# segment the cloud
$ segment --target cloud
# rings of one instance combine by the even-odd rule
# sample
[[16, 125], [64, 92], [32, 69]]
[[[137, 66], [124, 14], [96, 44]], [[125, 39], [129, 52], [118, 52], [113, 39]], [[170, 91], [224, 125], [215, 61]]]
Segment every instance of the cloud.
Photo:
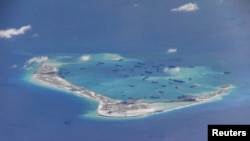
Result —
[[33, 34], [32, 37], [35, 38], [39, 37], [41, 35], [37, 34]]
[[139, 6], [139, 5], [140, 4], [136, 3], [133, 5], [135, 8]]
[[176, 53], [177, 51], [177, 49], [175, 48], [171, 48], [167, 50], [167, 53]]
[[123, 57], [119, 56], [115, 56], [113, 59], [113, 60], [118, 61], [123, 59]]
[[47, 56], [37, 56], [39, 57], [34, 57], [30, 59], [27, 61], [26, 62], [24, 66], [25, 69], [29, 69], [32, 68], [33, 65], [41, 64], [45, 62], [49, 59]]
[[199, 9], [198, 5], [195, 3], [189, 3], [185, 4], [179, 7], [171, 9], [172, 12], [190, 12], [195, 11]]
[[85, 62], [90, 60], [91, 58], [91, 56], [89, 55], [84, 55], [80, 57], [80, 60]]
[[27, 26], [23, 26], [18, 29], [12, 28], [7, 29], [3, 30], [0, 30], [0, 38], [4, 38], [9, 39], [13, 37], [11, 36], [17, 36], [18, 35], [25, 34], [26, 31], [30, 29], [31, 29], [31, 25], [25, 25]]
[[12, 68], [17, 68], [19, 66], [15, 64], [10, 67]]
[[112, 61], [110, 60], [117, 61], [121, 61], [125, 58], [119, 55], [120, 54], [105, 53], [101, 53], [99, 54], [94, 54], [90, 55], [86, 54], [81, 56], [79, 59], [80, 61], [85, 62], [92, 60], [97, 61]]
[[170, 67], [166, 67], [163, 69], [163, 73], [164, 72], [172, 74], [175, 74], [180, 72], [181, 70], [181, 68], [180, 67], [168, 68]]

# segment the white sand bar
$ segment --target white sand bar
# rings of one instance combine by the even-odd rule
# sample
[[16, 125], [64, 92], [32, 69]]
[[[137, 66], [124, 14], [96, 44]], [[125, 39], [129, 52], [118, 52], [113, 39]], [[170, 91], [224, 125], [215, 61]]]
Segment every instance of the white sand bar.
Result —
[[50, 86], [70, 91], [80, 96], [83, 96], [95, 100], [99, 102], [99, 107], [98, 105], [97, 113], [102, 116], [113, 117], [120, 117], [120, 118], [140, 116], [151, 114], [156, 112], [160, 112], [167, 111], [188, 106], [205, 102], [215, 99], [215, 98], [224, 94], [232, 87], [230, 84], [226, 84], [218, 88], [218, 90], [209, 93], [201, 96], [185, 95], [175, 100], [150, 101], [136, 100], [130, 100], [126, 101], [116, 100], [110, 98], [96, 93], [86, 89], [72, 84], [62, 78], [58, 76], [56, 66], [44, 64], [39, 66], [34, 75], [35, 80], [44, 84]]

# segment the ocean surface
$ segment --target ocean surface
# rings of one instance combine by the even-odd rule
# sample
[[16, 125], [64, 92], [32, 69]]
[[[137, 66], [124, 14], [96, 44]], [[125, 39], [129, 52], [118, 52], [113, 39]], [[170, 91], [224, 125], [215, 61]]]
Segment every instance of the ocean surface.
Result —
[[[22, 34], [8, 38], [0, 38], [0, 141], [140, 141], [207, 141], [207, 124], [250, 124], [250, 86], [250, 61], [250, 31], [249, 4], [248, 0], [220, 0], [200, 1], [196, 0], [190, 1], [138, 0], [119, 1], [111, 0], [86, 0], [82, 1], [50, 0], [39, 1], [23, 0], [1, 0], [0, 5], [0, 31], [11, 28], [19, 28], [28, 24], [32, 28]], [[96, 92], [115, 99], [126, 100], [132, 98], [148, 100], [174, 99], [184, 94], [190, 94], [201, 95], [214, 90], [224, 84], [231, 84], [235, 87], [220, 100], [162, 113], [158, 113], [143, 117], [121, 119], [100, 117], [95, 113], [98, 103], [89, 99], [77, 96], [72, 93], [38, 84], [31, 79], [34, 69], [27, 70], [24, 66], [28, 64], [35, 68], [39, 60], [39, 56], [48, 57], [51, 62], [59, 65], [59, 75], [75, 85], [82, 86]], [[190, 12], [174, 12], [170, 10], [189, 2], [196, 3], [200, 9]], [[30, 58], [36, 58], [33, 63], [29, 63]], [[152, 96], [160, 97], [156, 99], [149, 98]]]

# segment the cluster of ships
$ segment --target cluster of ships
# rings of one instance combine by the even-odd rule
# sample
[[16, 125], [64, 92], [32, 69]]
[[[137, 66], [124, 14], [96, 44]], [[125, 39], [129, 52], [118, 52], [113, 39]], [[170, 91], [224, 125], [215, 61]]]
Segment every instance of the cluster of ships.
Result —
[[[166, 94], [167, 92], [166, 86], [167, 87], [171, 89], [176, 90], [176, 92], [180, 95], [176, 95], [176, 99], [184, 98], [183, 97], [183, 93], [180, 92], [181, 88], [183, 87], [187, 87], [190, 89], [194, 89], [199, 86], [196, 85], [191, 77], [184, 79], [186, 80], [175, 79], [174, 77], [170, 77], [166, 80], [162, 81], [163, 80], [157, 81], [153, 79], [149, 79], [152, 77], [160, 77], [169, 76], [168, 74], [164, 72], [164, 68], [170, 71], [173, 70], [177, 69], [178, 67], [173, 65], [157, 64], [153, 62], [143, 62], [125, 61], [124, 59], [120, 59], [118, 60], [110, 62], [106, 62], [102, 61], [90, 62], [93, 64], [89, 65], [83, 65], [77, 69], [81, 71], [90, 71], [89, 67], [97, 69], [102, 69], [103, 67], [107, 67], [113, 75], [118, 76], [122, 79], [124, 79], [135, 76], [140, 76], [141, 80], [145, 82], [146, 83], [151, 84], [158, 87], [157, 91], [155, 92], [156, 94], [151, 93], [153, 94], [152, 95], [147, 97], [145, 96], [144, 98], [156, 99], [160, 99], [162, 95], [159, 94]], [[60, 68], [58, 74], [61, 78], [66, 78], [72, 74], [74, 70], [64, 69], [66, 68]], [[140, 87], [140, 85], [135, 82], [130, 82], [126, 85], [132, 89], [136, 87]], [[127, 99], [137, 99], [136, 96], [126, 95], [125, 91], [121, 91], [121, 95], [124, 97], [127, 96]], [[224, 74], [230, 74], [230, 72], [224, 72]], [[194, 68], [194, 66], [187, 66], [190, 68]]]

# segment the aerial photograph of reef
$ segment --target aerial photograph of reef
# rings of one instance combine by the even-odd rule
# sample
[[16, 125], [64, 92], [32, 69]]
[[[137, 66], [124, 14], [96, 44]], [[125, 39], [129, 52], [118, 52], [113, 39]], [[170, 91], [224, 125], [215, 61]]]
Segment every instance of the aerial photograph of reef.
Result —
[[250, 17], [249, 0], [215, 0], [203, 1], [193, 0], [189, 1], [183, 0], [154, 0], [71, 0], [45, 0], [41, 1], [27, 0], [1, 0], [0, 5], [0, 129], [0, 141], [207, 141], [207, 125], [212, 124], [250, 124], [250, 113], [249, 109], [250, 91], [250, 60]]

